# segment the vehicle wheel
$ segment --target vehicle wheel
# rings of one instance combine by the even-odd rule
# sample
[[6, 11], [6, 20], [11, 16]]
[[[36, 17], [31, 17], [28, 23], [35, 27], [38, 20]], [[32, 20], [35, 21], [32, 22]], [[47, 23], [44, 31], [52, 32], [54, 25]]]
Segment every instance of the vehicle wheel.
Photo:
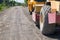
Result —
[[48, 14], [41, 14], [40, 19], [40, 29], [41, 33], [45, 35], [54, 34], [55, 30], [56, 26], [55, 28], [55, 24], [49, 24], [48, 21]]
[[36, 14], [36, 25], [40, 30], [40, 14]]
[[48, 24], [48, 19], [47, 15], [46, 15], [43, 21], [44, 22], [40, 22], [40, 30], [43, 34], [47, 35], [52, 34], [54, 34], [55, 30], [55, 24]]
[[35, 21], [37, 22], [35, 23], [38, 29], [40, 29], [40, 26], [39, 21]]
[[30, 15], [32, 15], [32, 12], [30, 12]]
[[39, 21], [40, 12], [37, 13], [37, 11], [36, 13], [34, 7], [32, 11], [33, 12], [35, 13], [35, 21], [36, 19], [35, 24], [38, 29], [40, 29], [40, 19]]
[[34, 8], [33, 7], [32, 11], [29, 11], [30, 13], [31, 16], [33, 11], [34, 13]]

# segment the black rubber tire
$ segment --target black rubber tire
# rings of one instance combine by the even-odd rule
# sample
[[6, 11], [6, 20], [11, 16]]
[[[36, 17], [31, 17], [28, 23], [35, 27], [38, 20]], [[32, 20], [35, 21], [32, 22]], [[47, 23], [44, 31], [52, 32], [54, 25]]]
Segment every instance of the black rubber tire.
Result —
[[48, 21], [48, 11], [49, 11], [51, 10], [45, 11], [47, 10], [43, 11], [46, 13], [47, 11], [47, 14], [42, 14], [44, 13], [40, 14], [43, 15], [43, 22], [40, 21], [40, 29], [41, 33], [46, 34], [44, 35], [54, 34], [56, 26], [55, 28], [55, 24], [49, 24]]
[[32, 12], [30, 12], [30, 15], [32, 15]]
[[33, 7], [32, 11], [29, 11], [30, 13], [31, 16], [33, 11], [34, 13], [34, 8]]
[[41, 31], [44, 35], [54, 34], [55, 30], [55, 24], [48, 24], [48, 19], [47, 15], [46, 15], [44, 20], [43, 27]]
[[38, 29], [40, 29], [40, 25], [39, 21], [36, 21], [35, 23]]

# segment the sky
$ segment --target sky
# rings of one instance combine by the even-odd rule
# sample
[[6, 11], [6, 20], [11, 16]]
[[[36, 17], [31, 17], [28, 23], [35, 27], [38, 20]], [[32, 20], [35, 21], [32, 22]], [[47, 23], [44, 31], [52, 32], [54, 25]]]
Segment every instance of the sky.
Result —
[[24, 3], [24, 0], [14, 0], [18, 2]]

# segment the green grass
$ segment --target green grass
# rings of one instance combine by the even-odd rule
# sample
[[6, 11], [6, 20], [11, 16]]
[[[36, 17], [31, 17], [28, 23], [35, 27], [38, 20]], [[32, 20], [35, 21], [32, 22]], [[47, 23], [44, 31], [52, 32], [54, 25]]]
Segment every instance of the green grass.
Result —
[[0, 4], [0, 11], [2, 11], [7, 8], [9, 7], [5, 6], [5, 4]]

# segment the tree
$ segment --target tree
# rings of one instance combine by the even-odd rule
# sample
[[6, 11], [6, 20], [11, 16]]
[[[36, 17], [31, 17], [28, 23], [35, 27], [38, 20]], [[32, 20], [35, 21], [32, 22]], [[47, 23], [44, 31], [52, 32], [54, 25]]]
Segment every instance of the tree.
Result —
[[9, 1], [11, 0], [3, 0], [3, 4], [7, 6], [9, 5]]
[[24, 0], [26, 7], [27, 5], [27, 1], [29, 0]]

